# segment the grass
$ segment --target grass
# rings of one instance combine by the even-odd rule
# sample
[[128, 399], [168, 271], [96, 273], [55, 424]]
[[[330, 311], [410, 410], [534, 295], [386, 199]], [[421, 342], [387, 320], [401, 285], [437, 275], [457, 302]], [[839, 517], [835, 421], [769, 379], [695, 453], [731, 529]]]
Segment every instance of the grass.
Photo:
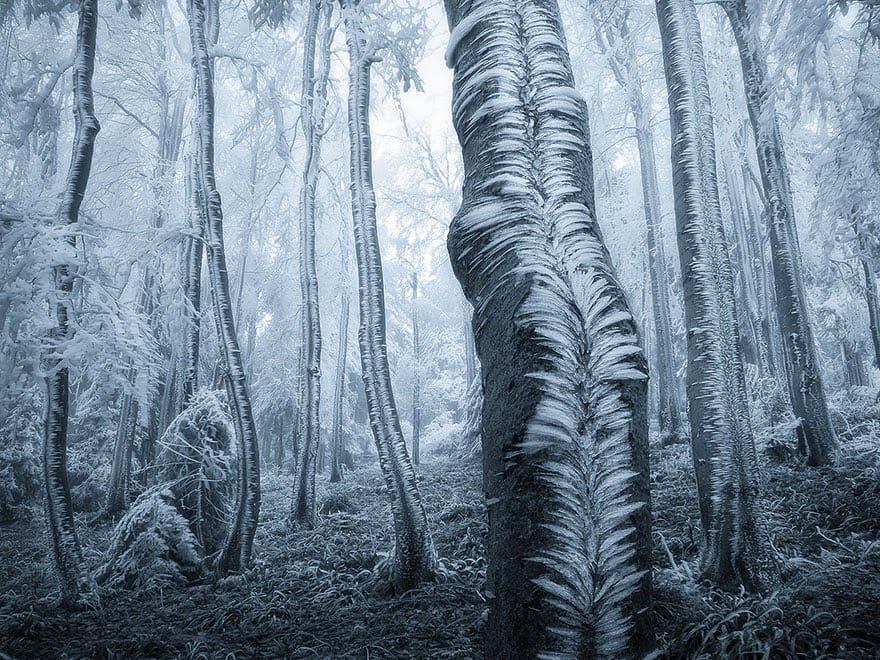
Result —
[[[157, 593], [131, 592], [105, 598], [102, 610], [64, 612], [47, 605], [54, 588], [41, 519], [0, 527], [0, 562], [10, 570], [0, 574], [0, 650], [16, 658], [146, 657], [217, 658], [285, 657], [296, 658], [479, 658], [486, 614], [484, 540], [486, 526], [478, 463], [435, 462], [421, 466], [421, 487], [439, 553], [449, 576], [390, 599], [376, 590], [373, 569], [391, 547], [390, 512], [379, 470], [367, 467], [348, 474], [341, 485], [319, 480], [319, 521], [315, 530], [293, 530], [287, 524], [292, 480], [273, 471], [265, 476], [261, 521], [255, 545], [256, 564], [245, 574], [210, 585], [162, 590]], [[783, 574], [776, 592], [762, 596], [716, 592], [696, 578], [700, 536], [689, 449], [684, 444], [655, 449], [653, 457], [653, 503], [655, 546], [655, 615], [662, 658], [880, 658], [880, 439], [872, 421], [840, 413], [844, 429], [840, 459], [836, 466], [814, 469], [795, 462], [764, 461], [765, 501]], [[78, 521], [88, 563], [97, 566], [109, 541], [109, 527], [89, 528], [84, 519]]]

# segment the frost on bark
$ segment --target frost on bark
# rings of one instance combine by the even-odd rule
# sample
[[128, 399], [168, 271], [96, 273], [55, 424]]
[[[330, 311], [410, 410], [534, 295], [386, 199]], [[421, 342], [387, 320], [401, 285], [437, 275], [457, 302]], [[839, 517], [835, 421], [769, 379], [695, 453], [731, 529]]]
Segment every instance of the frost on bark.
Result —
[[411, 304], [411, 312], [413, 351], [413, 378], [412, 401], [412, 454], [414, 466], [418, 466], [420, 461], [420, 441], [421, 419], [420, 391], [421, 387], [420, 376], [420, 348], [417, 304], [418, 292], [418, 274], [414, 271], [411, 276], [412, 297]]
[[343, 0], [346, 34], [350, 62], [349, 69], [348, 118], [352, 209], [359, 288], [359, 306], [360, 314], [359, 343], [368, 414], [390, 500], [394, 522], [395, 544], [391, 561], [391, 582], [395, 591], [401, 592], [433, 577], [437, 569], [437, 559], [413, 466], [409, 458], [392, 389], [387, 352], [383, 270], [376, 221], [376, 204], [372, 178], [372, 161], [369, 113], [371, 67], [377, 56], [368, 47], [357, 17], [355, 1]]
[[[312, 527], [316, 517], [315, 479], [320, 438], [320, 393], [321, 333], [315, 248], [316, 194], [320, 164], [321, 145], [324, 129], [332, 31], [330, 23], [332, 4], [324, 0], [309, 0], [309, 5], [304, 46], [301, 101], [302, 105], [301, 121], [306, 141], [306, 154], [300, 204], [300, 279], [302, 303], [302, 320], [303, 356], [300, 389], [300, 432], [301, 460], [299, 461], [292, 519], [295, 524]], [[321, 70], [316, 78], [315, 73], [316, 48], [319, 32], [321, 40]]]
[[766, 60], [752, 14], [754, 10], [748, 0], [727, 0], [722, 4], [730, 21], [740, 54], [747, 105], [755, 139], [759, 169], [768, 207], [770, 243], [775, 289], [788, 385], [793, 411], [800, 423], [797, 429], [799, 446], [806, 451], [809, 465], [822, 465], [833, 461], [837, 440], [830, 419], [808, 313], [806, 295], [802, 278], [802, 266], [796, 228], [788, 168], [777, 117], [767, 78]]
[[868, 311], [870, 331], [874, 357], [872, 361], [874, 367], [880, 369], [880, 295], [878, 291], [876, 280], [876, 274], [868, 247], [868, 241], [857, 223], [855, 230], [857, 235], [859, 250], [859, 259], [863, 270], [865, 300]]
[[650, 104], [644, 93], [643, 85], [628, 24], [628, 10], [623, 10], [616, 26], [621, 44], [617, 42], [609, 27], [607, 31], [609, 61], [618, 84], [627, 91], [630, 110], [634, 118], [639, 156], [645, 218], [653, 317], [656, 340], [656, 372], [658, 397], [659, 429], [663, 444], [685, 441], [688, 437], [679, 390], [679, 381], [676, 375], [667, 262], [661, 227], [660, 191], [657, 172], [653, 130], [650, 123]]
[[182, 408], [187, 407], [198, 388], [198, 370], [200, 346], [201, 306], [201, 285], [204, 244], [204, 220], [201, 216], [204, 206], [201, 200], [200, 186], [196, 177], [197, 169], [193, 159], [187, 159], [186, 176], [187, 196], [190, 212], [190, 236], [185, 238], [184, 259], [184, 280], [183, 285], [185, 301], [185, 315], [186, 319], [183, 362], [182, 369]]
[[641, 656], [653, 648], [650, 602], [650, 528], [646, 404], [646, 366], [633, 319], [596, 223], [586, 105], [575, 89], [556, 2], [446, 0], [451, 35], [445, 59], [454, 70], [452, 117], [462, 146], [465, 175], [462, 205], [450, 227], [448, 246], [454, 270], [474, 311], [474, 330], [485, 398], [482, 413], [483, 470], [489, 516], [487, 590], [490, 598], [485, 657], [611, 658]]
[[758, 497], [757, 459], [747, 404], [743, 363], [738, 347], [738, 324], [732, 272], [722, 221], [717, 181], [710, 97], [698, 19], [693, 0], [657, 0], [657, 6], [669, 100], [672, 140], [672, 164], [679, 251], [682, 270], [688, 351], [687, 385], [692, 445], [703, 534], [703, 572], [721, 588], [760, 590], [772, 582], [774, 563], [761, 521]]
[[239, 449], [239, 484], [235, 509], [228, 533], [214, 566], [219, 574], [244, 570], [250, 560], [253, 540], [259, 518], [260, 498], [259, 447], [249, 394], [233, 317], [223, 238], [223, 220], [221, 202], [214, 175], [214, 104], [213, 69], [207, 45], [205, 0], [189, 0], [187, 4], [189, 29], [193, 56], [194, 84], [197, 110], [197, 156], [194, 160], [196, 184], [199, 192], [200, 214], [204, 221], [206, 251], [218, 340], [225, 372], [223, 376], [229, 396], [229, 405], [234, 423]]
[[[66, 263], [54, 267], [54, 280], [58, 298], [54, 303], [55, 325], [45, 359], [47, 374], [47, 391], [43, 448], [43, 463], [46, 491], [47, 516], [54, 562], [59, 582], [61, 603], [72, 604], [85, 592], [90, 590], [90, 580], [83, 566], [82, 552], [75, 529], [67, 471], [67, 443], [69, 403], [69, 371], [60, 354], [66, 342], [72, 338], [69, 316], [74, 277]], [[80, 0], [75, 55], [73, 66], [73, 81], [75, 130], [71, 160], [59, 210], [59, 222], [71, 228], [78, 223], [80, 209], [89, 179], [95, 142], [100, 126], [94, 113], [92, 82], [94, 68], [98, 12], [96, 0]], [[77, 247], [72, 233], [67, 240], [72, 253]]]
[[340, 306], [339, 333], [339, 340], [337, 354], [336, 378], [333, 407], [333, 423], [331, 441], [331, 457], [330, 482], [337, 482], [342, 481], [343, 475], [341, 468], [343, 445], [343, 407], [346, 382], [349, 311], [350, 305], [349, 292], [343, 291]]

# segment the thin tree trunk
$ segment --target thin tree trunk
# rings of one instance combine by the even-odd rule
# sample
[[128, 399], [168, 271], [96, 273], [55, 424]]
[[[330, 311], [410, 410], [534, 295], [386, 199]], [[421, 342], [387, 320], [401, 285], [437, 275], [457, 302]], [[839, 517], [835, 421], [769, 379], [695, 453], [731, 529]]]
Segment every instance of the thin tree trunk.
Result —
[[863, 271], [865, 298], [869, 319], [869, 325], [872, 343], [874, 358], [872, 362], [875, 368], [880, 369], [880, 299], [877, 288], [876, 275], [868, 248], [867, 240], [857, 224], [854, 228], [857, 236], [859, 251], [859, 258]]
[[260, 500], [259, 445], [231, 305], [223, 236], [223, 220], [220, 196], [216, 187], [214, 171], [214, 104], [213, 71], [207, 47], [204, 0], [189, 0], [187, 4], [197, 103], [199, 157], [195, 161], [198, 187], [201, 192], [202, 214], [206, 219], [206, 247], [219, 346], [223, 358], [230, 407], [239, 445], [239, 477], [238, 500], [231, 525], [215, 565], [218, 574], [244, 570], [250, 561], [253, 540], [259, 518]]
[[412, 274], [412, 291], [411, 312], [413, 339], [413, 354], [414, 362], [413, 369], [412, 412], [412, 453], [414, 466], [418, 466], [420, 462], [420, 440], [421, 418], [420, 390], [421, 386], [420, 379], [420, 349], [417, 305], [418, 291], [418, 276], [415, 270]]
[[[97, 519], [113, 518], [126, 510], [129, 505], [129, 487], [131, 472], [131, 460], [137, 427], [138, 410], [139, 406], [137, 399], [131, 391], [126, 391], [122, 396], [119, 420], [118, 420], [105, 507]], [[134, 387], [134, 379], [135, 375], [133, 367], [129, 366], [127, 370], [129, 387]]]
[[349, 312], [350, 302], [348, 292], [343, 292], [341, 301], [339, 327], [339, 340], [337, 354], [336, 381], [334, 396], [333, 415], [333, 426], [331, 444], [331, 463], [330, 482], [339, 482], [344, 477], [341, 468], [341, 455], [343, 448], [343, 409], [346, 375]]
[[201, 200], [200, 185], [197, 179], [197, 166], [193, 159], [187, 159], [186, 178], [188, 189], [188, 201], [190, 205], [190, 231], [192, 235], [185, 239], [185, 277], [184, 286], [186, 325], [184, 348], [182, 391], [182, 407], [187, 408], [194, 394], [198, 389], [198, 375], [200, 344], [201, 308], [201, 287], [204, 235], [204, 220], [201, 215], [204, 207]]
[[732, 271], [723, 227], [716, 176], [714, 137], [710, 97], [698, 19], [693, 0], [656, 0], [670, 108], [673, 178], [680, 259], [683, 275], [684, 299], [688, 349], [687, 385], [692, 445], [703, 534], [703, 571], [718, 587], [760, 590], [772, 582], [774, 565], [758, 508], [757, 460], [749, 416], [742, 359], [738, 349], [738, 323]]
[[[300, 432], [301, 449], [292, 519], [294, 523], [308, 527], [314, 527], [316, 514], [315, 491], [315, 477], [320, 440], [320, 384], [321, 336], [315, 242], [316, 196], [320, 162], [330, 62], [330, 45], [332, 34], [330, 20], [332, 5], [324, 0], [309, 0], [309, 5], [304, 50], [301, 102], [303, 106], [301, 120], [306, 140], [306, 157], [301, 194], [300, 275], [302, 306], [303, 351], [304, 355], [301, 392], [302, 424]], [[321, 70], [316, 78], [314, 71], [316, 56], [316, 44], [319, 32], [321, 39]]]
[[[69, 406], [69, 367], [62, 361], [61, 352], [74, 333], [68, 321], [74, 280], [67, 265], [63, 264], [54, 268], [54, 281], [58, 296], [54, 306], [56, 326], [53, 331], [52, 343], [44, 360], [47, 372], [47, 391], [43, 448], [43, 463], [46, 491], [47, 516], [56, 573], [59, 580], [61, 603], [73, 604], [83, 592], [89, 589], [89, 577], [84, 569], [81, 549], [75, 528], [67, 470], [67, 441]], [[59, 210], [59, 222], [71, 228], [78, 223], [80, 209], [89, 179], [95, 140], [100, 128], [94, 113], [92, 82], [94, 68], [98, 12], [96, 0], [81, 0], [78, 12], [78, 23], [73, 75], [75, 132], [70, 165]], [[72, 253], [76, 248], [75, 235], [71, 234], [67, 240]]]
[[770, 216], [769, 229], [775, 288], [790, 396], [794, 413], [799, 421], [798, 432], [799, 444], [806, 447], [809, 465], [820, 465], [833, 462], [837, 439], [830, 419], [808, 313], [806, 295], [802, 279], [802, 266], [793, 206], [788, 168], [775, 109], [768, 83], [766, 61], [752, 14], [754, 10], [745, 0], [730, 0], [722, 4], [731, 24], [741, 58], [746, 99], [756, 145], [758, 164]]
[[391, 567], [391, 583], [395, 591], [402, 592], [435, 575], [437, 560], [414, 470], [408, 455], [393, 394], [387, 352], [383, 272], [376, 221], [376, 205], [372, 177], [372, 163], [369, 112], [371, 66], [376, 60], [375, 54], [368, 51], [355, 11], [354, 0], [344, 0], [346, 36], [350, 60], [349, 75], [348, 118], [352, 208], [359, 286], [360, 329], [359, 340], [363, 377], [370, 424], [376, 444], [394, 519], [395, 544]]
[[662, 216], [653, 132], [650, 122], [650, 107], [645, 95], [626, 15], [618, 27], [623, 42], [622, 48], [612, 52], [612, 48], [606, 48], [618, 84], [628, 92], [630, 108], [634, 118], [643, 194], [652, 308], [656, 342], [656, 364], [659, 428], [661, 436], [666, 443], [686, 440], [688, 433], [684, 423], [683, 405], [679, 392], [679, 381], [676, 375], [667, 262], [661, 226]]
[[487, 590], [490, 594], [485, 653], [488, 658], [536, 657], [617, 658], [647, 655], [653, 647], [650, 559], [651, 549], [648, 467], [646, 366], [634, 322], [596, 223], [586, 105], [575, 88], [556, 1], [527, 0], [445, 0], [451, 34], [446, 61], [454, 70], [452, 116], [462, 146], [465, 175], [462, 205], [449, 228], [448, 247], [454, 271], [474, 309], [474, 329], [484, 391], [482, 426], [484, 484], [489, 505]]

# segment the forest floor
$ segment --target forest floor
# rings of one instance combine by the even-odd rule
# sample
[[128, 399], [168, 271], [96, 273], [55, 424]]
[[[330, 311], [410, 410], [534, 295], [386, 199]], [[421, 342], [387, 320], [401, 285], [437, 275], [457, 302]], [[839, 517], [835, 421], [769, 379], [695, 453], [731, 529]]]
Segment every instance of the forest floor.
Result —
[[[486, 607], [483, 595], [485, 518], [478, 463], [435, 462], [421, 467], [421, 487], [438, 552], [451, 577], [392, 598], [376, 592], [371, 570], [391, 545], [390, 512], [378, 468], [365, 468], [349, 473], [342, 485], [319, 481], [320, 522], [313, 531], [293, 531], [286, 526], [292, 480], [273, 471], [265, 475], [261, 522], [255, 544], [255, 565], [247, 574], [211, 585], [127, 593], [104, 600], [102, 609], [64, 612], [49, 605], [54, 584], [46, 551], [46, 535], [40, 517], [0, 528], [0, 651], [14, 658], [275, 658], [479, 658]], [[777, 592], [760, 597], [712, 592], [696, 576], [699, 529], [689, 451], [684, 444], [655, 450], [653, 458], [656, 618], [664, 658], [793, 657], [880, 658], [880, 437], [876, 433], [877, 422], [849, 421], [842, 435], [842, 454], [836, 467], [815, 469], [792, 463], [765, 462], [766, 506], [773, 514], [768, 523], [783, 571]], [[84, 517], [78, 524], [87, 561], [96, 566], [109, 543], [110, 527], [89, 528]]]

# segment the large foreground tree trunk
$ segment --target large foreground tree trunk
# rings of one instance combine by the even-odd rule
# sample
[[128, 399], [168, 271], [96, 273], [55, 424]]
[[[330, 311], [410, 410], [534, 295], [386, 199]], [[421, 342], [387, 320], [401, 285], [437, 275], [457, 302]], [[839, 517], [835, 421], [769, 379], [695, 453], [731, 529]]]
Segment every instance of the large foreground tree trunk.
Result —
[[723, 226], [716, 175], [715, 151], [710, 98], [699, 25], [693, 0], [657, 0], [657, 6], [669, 100], [672, 137], [673, 182], [680, 258], [683, 275], [684, 300], [688, 347], [687, 385], [693, 456], [703, 532], [703, 570], [719, 587], [758, 590], [772, 582], [772, 562], [769, 544], [759, 519], [757, 461], [749, 416], [742, 359], [738, 349], [738, 324], [732, 272]]
[[741, 58], [746, 99], [755, 139], [759, 169], [768, 206], [770, 242], [775, 288], [789, 390], [793, 411], [799, 422], [798, 431], [799, 445], [806, 450], [809, 465], [827, 464], [833, 460], [837, 441], [830, 419], [808, 313], [806, 294], [802, 279], [802, 267], [788, 168], [777, 117], [767, 78], [766, 60], [753, 17], [754, 9], [746, 0], [726, 0], [723, 5], [731, 24]]
[[651, 580], [645, 361], [626, 299], [617, 281], [596, 222], [586, 104], [575, 89], [557, 5], [552, 1], [446, 0], [451, 35], [446, 64], [455, 68], [452, 113], [462, 147], [465, 175], [462, 206], [451, 224], [448, 245], [454, 271], [474, 309], [473, 325], [484, 390], [482, 421], [483, 471], [489, 517], [487, 590], [490, 596], [485, 653], [490, 658], [546, 657], [611, 658], [642, 656], [653, 647], [650, 590]]
[[352, 209], [358, 274], [360, 319], [359, 342], [368, 413], [394, 517], [395, 545], [391, 569], [391, 581], [396, 592], [404, 591], [435, 575], [437, 560], [414, 470], [408, 454], [392, 389], [387, 353], [383, 273], [376, 221], [376, 205], [372, 177], [371, 135], [369, 121], [370, 75], [376, 54], [368, 50], [351, 0], [342, 0], [351, 4], [346, 9], [346, 36], [350, 58], [348, 108]]
[[[89, 578], [83, 566], [81, 549], [75, 528], [67, 470], [67, 444], [69, 401], [69, 369], [60, 356], [65, 344], [72, 338], [69, 316], [74, 279], [67, 264], [55, 266], [54, 280], [58, 295], [54, 308], [56, 325], [45, 360], [47, 372], [47, 391], [43, 448], [43, 464], [46, 492], [47, 516], [55, 567], [59, 581], [61, 602], [71, 605], [89, 585]], [[98, 13], [96, 0], [80, 0], [75, 57], [73, 67], [73, 78], [75, 130], [71, 161], [59, 210], [59, 222], [71, 227], [78, 222], [80, 209], [89, 179], [95, 140], [100, 128], [94, 112], [92, 81], [94, 69]], [[71, 251], [75, 251], [75, 238], [72, 233], [68, 239]]]
[[[302, 301], [303, 371], [301, 377], [302, 413], [300, 435], [302, 451], [299, 465], [293, 513], [293, 523], [309, 527], [314, 526], [316, 513], [315, 492], [315, 478], [320, 437], [320, 390], [321, 334], [315, 245], [316, 198], [328, 82], [331, 33], [330, 18], [333, 5], [325, 0], [309, 0], [309, 5], [304, 50], [301, 102], [303, 107], [301, 119], [306, 141], [306, 156], [301, 194], [300, 277]], [[315, 78], [316, 43], [318, 39], [319, 23], [321, 22], [321, 70]]]
[[227, 389], [239, 447], [239, 478], [238, 499], [227, 537], [214, 566], [219, 574], [244, 570], [250, 560], [253, 541], [259, 517], [260, 501], [259, 446], [232, 310], [223, 236], [223, 220], [221, 202], [214, 175], [214, 103], [213, 70], [207, 45], [205, 0], [189, 0], [187, 4], [197, 106], [197, 135], [199, 154], [194, 163], [202, 208], [201, 215], [206, 220], [205, 240], [219, 346], [224, 364]]

